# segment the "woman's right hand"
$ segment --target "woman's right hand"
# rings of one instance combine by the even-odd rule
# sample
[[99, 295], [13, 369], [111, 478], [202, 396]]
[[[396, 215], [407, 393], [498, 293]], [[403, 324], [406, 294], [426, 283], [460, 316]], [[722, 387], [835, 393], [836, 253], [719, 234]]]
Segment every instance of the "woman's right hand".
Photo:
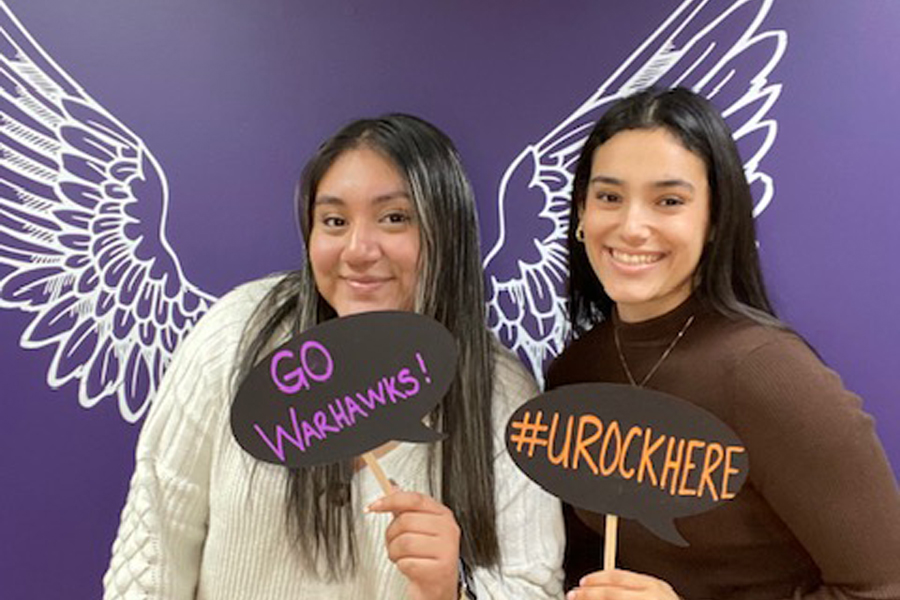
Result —
[[394, 517], [386, 532], [386, 541], [388, 557], [409, 580], [408, 593], [411, 600], [455, 600], [458, 596], [458, 569], [460, 529], [451, 510], [433, 498], [424, 494], [406, 491], [395, 491], [371, 504], [368, 508], [369, 512], [381, 513], [390, 512]]
[[679, 597], [668, 583], [655, 577], [624, 570], [613, 569], [595, 572], [585, 576], [579, 582], [579, 586], [569, 591], [566, 596], [566, 600], [680, 600]]

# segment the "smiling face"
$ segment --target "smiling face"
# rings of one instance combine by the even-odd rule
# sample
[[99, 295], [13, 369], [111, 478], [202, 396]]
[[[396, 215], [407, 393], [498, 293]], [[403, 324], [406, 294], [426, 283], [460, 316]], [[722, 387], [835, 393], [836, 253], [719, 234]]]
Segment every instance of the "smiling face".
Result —
[[309, 247], [309, 257], [317, 287], [321, 295], [340, 316], [376, 310], [413, 310], [418, 279], [420, 242], [416, 213], [405, 179], [391, 162], [378, 152], [364, 146], [344, 152], [337, 158], [321, 179], [315, 193]]
[[661, 315], [675, 308], [691, 295], [694, 276], [707, 238], [710, 210], [709, 186], [705, 164], [700, 157], [688, 150], [668, 130], [658, 129], [621, 131], [594, 150], [589, 183], [580, 216], [588, 260], [608, 296], [615, 302], [620, 318], [628, 322], [644, 321]]

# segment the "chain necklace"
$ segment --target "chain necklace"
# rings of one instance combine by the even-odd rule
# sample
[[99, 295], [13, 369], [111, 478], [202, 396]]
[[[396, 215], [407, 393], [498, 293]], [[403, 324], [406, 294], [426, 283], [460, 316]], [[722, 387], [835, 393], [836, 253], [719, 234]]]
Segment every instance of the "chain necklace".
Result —
[[638, 384], [628, 366], [628, 365], [623, 353], [618, 333], [618, 328], [614, 325], [613, 327], [614, 339], [620, 362], [626, 374], [631, 385], [641, 388], [646, 384], [669, 355], [690, 326], [693, 322], [695, 317], [692, 314], [687, 320], [675, 337], [663, 353], [644, 378]]

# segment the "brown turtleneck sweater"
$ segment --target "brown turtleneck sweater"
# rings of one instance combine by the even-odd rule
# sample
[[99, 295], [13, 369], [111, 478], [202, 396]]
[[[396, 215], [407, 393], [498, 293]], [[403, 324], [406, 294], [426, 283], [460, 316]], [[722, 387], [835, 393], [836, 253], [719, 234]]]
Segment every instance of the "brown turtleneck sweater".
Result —
[[[735, 499], [706, 513], [677, 519], [675, 524], [691, 546], [682, 549], [657, 538], [636, 521], [620, 519], [617, 567], [656, 576], [668, 582], [682, 598], [726, 600], [830, 599], [900, 599], [900, 492], [869, 415], [862, 411], [860, 399], [844, 389], [839, 377], [825, 366], [799, 337], [792, 333], [758, 325], [746, 319], [731, 320], [705, 308], [693, 298], [670, 313], [646, 322], [631, 324], [614, 319], [600, 324], [571, 344], [552, 364], [547, 375], [547, 389], [580, 382], [628, 383], [612, 337], [617, 326], [624, 356], [635, 379], [641, 382], [692, 314], [696, 320], [645, 386], [685, 399], [715, 414], [741, 437], [750, 458], [749, 478]], [[575, 585], [580, 577], [601, 567], [603, 516], [566, 506], [567, 547], [566, 558], [567, 587]]]

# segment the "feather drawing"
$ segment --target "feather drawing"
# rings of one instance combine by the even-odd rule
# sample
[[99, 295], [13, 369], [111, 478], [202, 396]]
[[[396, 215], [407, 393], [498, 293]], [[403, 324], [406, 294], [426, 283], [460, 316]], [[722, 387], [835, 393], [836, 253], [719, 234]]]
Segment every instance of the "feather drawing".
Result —
[[777, 122], [768, 114], [781, 93], [781, 85], [768, 79], [787, 48], [787, 33], [780, 30], [760, 30], [773, 0], [685, 0], [584, 102], [541, 139], [522, 150], [505, 171], [498, 187], [498, 236], [483, 260], [489, 288], [488, 316], [491, 329], [528, 364], [540, 381], [545, 363], [561, 351], [569, 331], [564, 286], [566, 274], [569, 195], [577, 156], [592, 126], [612, 102], [648, 87], [687, 87], [712, 100], [725, 116], [745, 160], [744, 167], [755, 201], [754, 216], [761, 214], [774, 198], [774, 181], [760, 166], [777, 135]]
[[114, 397], [122, 418], [135, 423], [145, 412], [173, 350], [214, 299], [189, 283], [165, 235], [169, 190], [163, 169], [143, 141], [87, 94], [36, 43], [4, 3], [0, 1], [0, 307], [22, 310], [30, 319], [19, 341], [25, 349], [51, 348], [53, 353], [46, 380], [53, 389], [77, 381], [79, 404], [87, 409]]
[[[0, 307], [24, 312], [29, 318], [19, 343], [25, 349], [51, 349], [46, 383], [53, 388], [77, 384], [79, 404], [87, 409], [112, 398], [125, 421], [137, 422], [146, 411], [175, 348], [215, 299], [188, 281], [165, 233], [170, 195], [165, 173], [142, 139], [101, 106], [46, 53], [0, 0]], [[758, 216], [774, 197], [773, 181], [760, 167], [777, 134], [777, 123], [768, 115], [782, 88], [767, 79], [786, 49], [785, 32], [759, 30], [773, 0], [685, 0], [585, 102], [540, 140], [524, 149], [503, 173], [498, 193], [499, 233], [484, 262], [488, 274], [490, 325], [507, 345], [518, 352], [540, 379], [544, 361], [560, 352], [567, 333], [564, 285], [568, 199], [573, 165], [588, 130], [607, 106], [618, 98], [651, 85], [689, 87], [713, 99], [725, 115], [746, 158], [745, 171], [754, 191]]]

